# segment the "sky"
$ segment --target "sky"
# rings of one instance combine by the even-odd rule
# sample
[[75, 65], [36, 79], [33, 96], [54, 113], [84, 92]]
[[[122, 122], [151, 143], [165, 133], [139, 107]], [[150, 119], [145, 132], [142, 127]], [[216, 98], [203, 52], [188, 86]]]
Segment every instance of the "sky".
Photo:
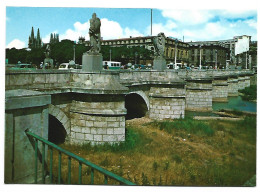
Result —
[[[6, 7], [6, 38], [5, 47], [10, 48], [14, 47], [19, 49], [28, 47], [28, 39], [33, 26], [35, 36], [39, 27], [40, 34], [44, 43], [48, 43], [50, 38], [50, 33], [58, 33], [61, 41], [63, 39], [69, 39], [77, 42], [80, 35], [88, 39], [89, 20], [93, 12], [101, 19], [101, 35], [105, 40], [110, 39], [151, 35], [151, 7], [123, 8], [105, 8], [77, 7], [36, 7], [38, 6], [29, 7], [12, 5]], [[194, 7], [194, 9], [177, 8], [173, 5], [160, 8], [153, 7], [152, 35], [156, 35], [161, 32], [164, 32], [166, 36], [180, 39], [186, 41], [197, 41], [218, 40], [231, 39], [235, 36], [244, 35], [248, 35], [252, 36], [252, 40], [257, 40], [257, 13], [256, 6], [252, 6], [246, 9], [243, 7], [236, 9], [222, 6], [219, 10], [212, 7], [202, 9]]]

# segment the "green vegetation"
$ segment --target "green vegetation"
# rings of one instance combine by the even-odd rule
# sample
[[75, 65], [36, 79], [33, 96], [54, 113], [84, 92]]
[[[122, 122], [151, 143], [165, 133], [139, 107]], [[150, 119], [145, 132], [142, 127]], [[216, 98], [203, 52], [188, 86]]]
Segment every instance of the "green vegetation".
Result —
[[[143, 47], [128, 47], [126, 46], [118, 47], [102, 46], [101, 51], [103, 56], [103, 60], [110, 60], [110, 49], [111, 51], [111, 59], [115, 61], [119, 61], [125, 63], [132, 62], [133, 64], [136, 58], [137, 63], [141, 63], [139, 61], [140, 59], [145, 60], [151, 59], [153, 52]], [[54, 61], [55, 65], [63, 63], [67, 63], [71, 60], [73, 60], [74, 48], [75, 44], [75, 59], [77, 64], [82, 64], [82, 56], [84, 52], [88, 51], [91, 47], [88, 47], [83, 44], [76, 44], [72, 41], [66, 39], [59, 42], [54, 43], [50, 44], [51, 51], [50, 56]], [[39, 66], [42, 61], [43, 63], [45, 56], [46, 46], [39, 48], [32, 48], [30, 51], [25, 48], [23, 49], [18, 49], [14, 48], [10, 49], [6, 49], [6, 59], [7, 57], [10, 64], [17, 64], [19, 60], [22, 63], [31, 63]]]
[[207, 124], [201, 121], [192, 119], [193, 118], [187, 117], [189, 118], [174, 120], [176, 121], [170, 121], [154, 122], [154, 123], [160, 130], [164, 130], [169, 133], [173, 133], [172, 132], [174, 129], [179, 130], [183, 130], [189, 133], [192, 133], [200, 135], [213, 136], [214, 134], [214, 130]]
[[238, 91], [244, 94], [242, 95], [244, 96], [241, 96], [243, 100], [247, 100], [248, 101], [252, 100], [256, 100], [257, 94], [257, 86], [255, 85], [250, 85], [250, 87], [246, 87], [245, 89]]
[[[146, 118], [130, 120], [126, 122], [126, 142], [120, 144], [97, 146], [86, 145], [82, 146], [64, 145], [61, 146], [108, 170], [121, 176], [139, 185], [207, 186], [242, 186], [251, 178], [256, 174], [256, 116], [246, 116], [243, 120], [235, 122], [234, 121], [220, 120], [200, 121], [189, 118], [171, 121], [152, 121]], [[78, 163], [73, 164], [73, 172], [72, 181], [77, 182], [78, 168]], [[67, 157], [63, 157], [62, 172], [66, 181]], [[83, 182], [88, 182], [90, 174], [88, 168], [83, 168], [83, 173], [87, 173], [83, 176]], [[103, 183], [103, 176], [97, 177], [95, 181]], [[56, 173], [58, 168], [56, 163], [54, 163], [54, 173]], [[115, 183], [109, 180], [109, 184], [114, 185]], [[57, 162], [58, 160], [54, 157]]]

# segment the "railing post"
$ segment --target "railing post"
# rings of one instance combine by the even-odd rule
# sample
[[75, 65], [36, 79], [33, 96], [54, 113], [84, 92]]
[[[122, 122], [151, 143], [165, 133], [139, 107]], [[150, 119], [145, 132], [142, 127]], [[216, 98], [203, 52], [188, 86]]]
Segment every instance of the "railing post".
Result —
[[59, 150], [58, 164], [58, 184], [62, 183], [61, 182], [61, 153]]
[[107, 175], [104, 175], [104, 184], [107, 185], [108, 181], [108, 179]]
[[42, 141], [42, 181], [44, 185], [45, 183], [45, 169], [44, 165], [46, 164], [44, 164], [45, 160], [45, 145]]
[[91, 168], [91, 183], [93, 186], [94, 182], [94, 170], [95, 169]]
[[82, 182], [82, 164], [83, 163], [79, 162], [79, 170], [78, 183], [81, 184]]
[[52, 178], [53, 180], [52, 175], [52, 171], [53, 167], [52, 169], [53, 165], [53, 149], [54, 148], [50, 147], [50, 182], [52, 185]]
[[68, 184], [71, 184], [71, 158], [72, 157], [68, 156]]
[[37, 171], [38, 167], [38, 141], [39, 140], [35, 139], [35, 184], [37, 184], [37, 175], [38, 169]]

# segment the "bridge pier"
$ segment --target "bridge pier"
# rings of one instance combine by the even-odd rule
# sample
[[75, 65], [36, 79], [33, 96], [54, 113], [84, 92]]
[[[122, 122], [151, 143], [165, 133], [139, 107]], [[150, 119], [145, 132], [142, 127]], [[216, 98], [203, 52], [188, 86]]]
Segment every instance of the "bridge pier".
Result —
[[[51, 101], [50, 95], [43, 95], [43, 93], [35, 91], [18, 89], [19, 90], [12, 90], [6, 91], [5, 112], [5, 174], [4, 179], [6, 184], [10, 183], [21, 184], [28, 184], [34, 182], [35, 168], [35, 161], [34, 156], [35, 152], [34, 148], [35, 146], [33, 141], [29, 139], [25, 132], [28, 128], [32, 132], [48, 140], [48, 105]], [[40, 180], [41, 170], [41, 163], [38, 159], [38, 177]], [[39, 142], [38, 147], [38, 157], [41, 156], [42, 152], [41, 142]], [[45, 149], [45, 159], [47, 159], [47, 146]]]
[[125, 141], [125, 117], [126, 113], [124, 97], [123, 95], [95, 95], [75, 94], [72, 104], [70, 112], [71, 122], [71, 131], [69, 137], [69, 142], [75, 144], [79, 144], [90, 143], [93, 145], [98, 144], [111, 143], [117, 143]]
[[236, 75], [229, 75], [228, 80], [228, 96], [238, 96], [238, 76]]
[[186, 85], [186, 110], [191, 111], [203, 111], [201, 112], [208, 111], [212, 111], [212, 79], [210, 78], [203, 78], [199, 79], [186, 79], [187, 84]]
[[179, 86], [170, 85], [169, 87], [160, 87], [162, 86], [151, 87], [149, 96], [150, 98], [150, 104], [149, 117], [152, 119], [160, 120], [165, 119], [175, 119], [184, 118], [185, 112], [185, 93], [184, 84]]
[[244, 74], [239, 74], [238, 79], [238, 90], [243, 90], [245, 87], [245, 81], [246, 79]]
[[213, 78], [212, 85], [212, 101], [215, 102], [228, 102], [228, 81], [227, 83], [228, 76], [217, 76], [219, 77], [214, 76]]

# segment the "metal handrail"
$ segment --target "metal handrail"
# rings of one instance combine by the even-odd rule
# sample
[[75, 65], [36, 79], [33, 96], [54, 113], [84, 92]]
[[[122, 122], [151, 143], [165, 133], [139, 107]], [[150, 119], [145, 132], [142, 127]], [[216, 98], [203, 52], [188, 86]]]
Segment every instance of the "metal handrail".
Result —
[[37, 166], [38, 150], [38, 141], [42, 141], [42, 179], [45, 184], [45, 180], [44, 171], [45, 173], [44, 166], [45, 159], [44, 161], [45, 151], [45, 144], [46, 144], [51, 147], [50, 150], [50, 179], [52, 183], [52, 167], [53, 153], [53, 149], [55, 149], [60, 152], [59, 153], [58, 178], [58, 183], [60, 183], [61, 179], [61, 153], [67, 154], [68, 158], [68, 183], [70, 184], [71, 177], [70, 173], [71, 169], [71, 160], [72, 158], [78, 161], [79, 163], [79, 184], [81, 184], [81, 180], [82, 176], [81, 174], [82, 168], [82, 164], [86, 165], [90, 167], [91, 167], [91, 184], [94, 184], [94, 170], [98, 171], [104, 175], [104, 183], [107, 184], [108, 178], [109, 178], [113, 179], [117, 181], [121, 184], [130, 185], [137, 185], [107, 170], [102, 168], [99, 166], [94, 164], [89, 161], [70, 152], [58, 146], [39, 136], [33, 133], [28, 130], [25, 131], [27, 135], [33, 137], [35, 140], [35, 183], [37, 183], [37, 170], [38, 164]]

